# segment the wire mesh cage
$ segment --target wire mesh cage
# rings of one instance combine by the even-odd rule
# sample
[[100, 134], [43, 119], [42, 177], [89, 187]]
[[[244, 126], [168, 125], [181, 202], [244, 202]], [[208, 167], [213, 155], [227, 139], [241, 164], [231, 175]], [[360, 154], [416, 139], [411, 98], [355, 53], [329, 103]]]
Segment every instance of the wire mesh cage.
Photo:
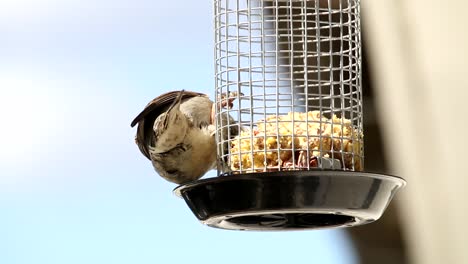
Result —
[[[218, 154], [222, 163], [219, 173], [237, 173], [321, 169], [335, 169], [358, 171], [363, 170], [363, 129], [362, 114], [360, 20], [359, 0], [336, 1], [324, 0], [215, 0], [214, 6], [215, 20], [215, 63], [216, 97], [219, 101], [227, 95], [237, 99], [237, 103], [227, 109], [218, 104], [217, 115]], [[228, 115], [233, 118], [220, 118]], [[241, 133], [234, 136], [233, 131]]]
[[176, 194], [183, 197], [201, 223], [220, 228], [240, 230], [280, 230], [351, 226], [372, 222], [380, 217], [397, 190], [406, 184], [400, 177], [364, 172], [363, 117], [361, 82], [360, 0], [214, 0], [214, 20], [216, 136], [219, 176], [189, 183], [175, 189]]

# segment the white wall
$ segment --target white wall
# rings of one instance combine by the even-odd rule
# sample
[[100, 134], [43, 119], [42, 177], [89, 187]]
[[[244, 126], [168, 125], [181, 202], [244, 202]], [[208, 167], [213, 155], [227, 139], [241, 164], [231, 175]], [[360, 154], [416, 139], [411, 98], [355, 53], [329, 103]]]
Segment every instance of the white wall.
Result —
[[468, 76], [468, 39], [467, 2], [453, 0], [443, 1], [401, 0], [397, 1], [379, 0], [362, 0], [363, 25], [375, 81], [376, 98], [383, 127], [386, 147], [392, 172], [407, 179], [408, 185], [396, 198], [401, 206], [405, 225], [404, 229], [409, 248], [411, 263], [421, 264], [460, 263], [468, 263], [468, 228], [465, 222], [468, 217], [468, 196], [464, 189], [468, 186], [466, 178], [468, 174], [465, 170], [466, 128]]

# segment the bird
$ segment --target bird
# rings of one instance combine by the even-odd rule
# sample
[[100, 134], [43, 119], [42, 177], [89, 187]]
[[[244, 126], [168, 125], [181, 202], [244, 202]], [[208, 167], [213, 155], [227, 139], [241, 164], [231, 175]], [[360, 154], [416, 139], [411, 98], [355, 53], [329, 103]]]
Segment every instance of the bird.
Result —
[[[131, 123], [131, 128], [138, 124], [135, 141], [142, 154], [151, 161], [156, 172], [167, 181], [178, 184], [182, 184], [199, 179], [210, 170], [217, 168], [217, 148], [215, 136], [216, 132], [215, 121], [215, 104], [206, 94], [190, 91], [181, 90], [168, 92], [161, 95], [150, 101], [143, 110]], [[223, 138], [234, 137], [239, 134], [239, 130], [233, 118], [226, 113], [220, 113], [219, 118], [222, 123], [229, 122], [230, 126], [223, 126]], [[232, 108], [234, 99], [238, 97], [239, 93], [232, 92], [227, 94], [222, 94], [219, 99], [220, 106], [226, 108]]]

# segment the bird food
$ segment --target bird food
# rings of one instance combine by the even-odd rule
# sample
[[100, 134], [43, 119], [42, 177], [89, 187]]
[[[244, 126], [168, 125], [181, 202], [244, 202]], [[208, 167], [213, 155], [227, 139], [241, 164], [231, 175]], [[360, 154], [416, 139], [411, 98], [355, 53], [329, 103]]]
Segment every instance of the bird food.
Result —
[[347, 170], [362, 171], [362, 140], [363, 136], [352, 124], [351, 120], [340, 118], [335, 115], [330, 119], [324, 116], [318, 111], [311, 111], [307, 113], [293, 112], [283, 115], [270, 115], [264, 120], [258, 121], [253, 129], [243, 131], [231, 141], [231, 146], [229, 159], [230, 163], [230, 169], [235, 172], [245, 172], [249, 173], [256, 172], [291, 170], [301, 170], [313, 168], [326, 168], [323, 164], [326, 160], [334, 162], [338, 160], [341, 167]]

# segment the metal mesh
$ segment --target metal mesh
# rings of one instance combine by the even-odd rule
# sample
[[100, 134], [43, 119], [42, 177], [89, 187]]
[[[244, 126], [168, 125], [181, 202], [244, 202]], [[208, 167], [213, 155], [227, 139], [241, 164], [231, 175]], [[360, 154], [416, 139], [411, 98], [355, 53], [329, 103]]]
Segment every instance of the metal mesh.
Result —
[[[334, 169], [357, 171], [363, 170], [363, 137], [361, 77], [360, 0], [214, 0], [215, 34], [216, 126], [219, 162], [218, 173], [242, 173], [287, 170]], [[229, 106], [232, 99], [234, 104]]]

